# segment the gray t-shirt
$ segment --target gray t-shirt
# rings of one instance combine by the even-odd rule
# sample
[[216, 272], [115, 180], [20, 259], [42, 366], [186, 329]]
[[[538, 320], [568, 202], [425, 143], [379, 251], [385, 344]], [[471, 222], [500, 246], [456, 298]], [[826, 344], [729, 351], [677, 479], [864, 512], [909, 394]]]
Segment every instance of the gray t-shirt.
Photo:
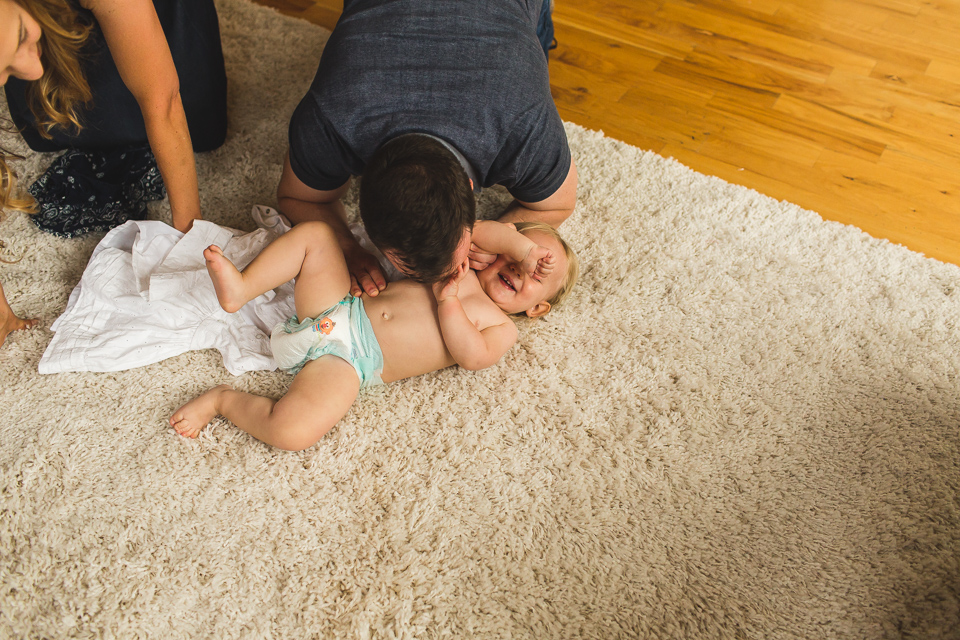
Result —
[[407, 133], [426, 133], [446, 141], [462, 153], [485, 188], [500, 183], [521, 201], [538, 202], [555, 193], [568, 175], [570, 153], [562, 123], [550, 93], [546, 58], [535, 33], [542, 0], [346, 0], [343, 13], [323, 52], [315, 79], [294, 113], [289, 126], [290, 160], [295, 175], [308, 186], [323, 191], [339, 187], [352, 175], [361, 175], [368, 161], [383, 142]]

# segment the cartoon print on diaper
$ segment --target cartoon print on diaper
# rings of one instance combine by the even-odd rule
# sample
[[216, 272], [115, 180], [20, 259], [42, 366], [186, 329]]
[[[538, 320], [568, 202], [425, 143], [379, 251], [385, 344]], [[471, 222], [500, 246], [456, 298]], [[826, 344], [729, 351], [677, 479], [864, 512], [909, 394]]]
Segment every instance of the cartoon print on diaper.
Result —
[[313, 325], [313, 332], [320, 332], [326, 335], [330, 335], [332, 331], [336, 324], [331, 318], [327, 317], [323, 317]]

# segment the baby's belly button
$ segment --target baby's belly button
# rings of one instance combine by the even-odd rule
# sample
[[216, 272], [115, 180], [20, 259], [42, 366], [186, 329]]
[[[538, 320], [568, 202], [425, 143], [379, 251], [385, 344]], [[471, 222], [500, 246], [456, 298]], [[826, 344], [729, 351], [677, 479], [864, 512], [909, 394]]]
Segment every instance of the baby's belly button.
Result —
[[386, 321], [391, 319], [391, 314], [387, 311], [383, 311], [381, 314], [381, 318]]

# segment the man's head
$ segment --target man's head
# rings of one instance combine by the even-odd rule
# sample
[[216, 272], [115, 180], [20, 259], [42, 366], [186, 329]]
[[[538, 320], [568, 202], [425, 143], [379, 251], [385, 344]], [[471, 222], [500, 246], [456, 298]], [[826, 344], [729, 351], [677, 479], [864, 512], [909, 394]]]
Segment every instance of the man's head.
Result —
[[360, 186], [360, 214], [371, 241], [405, 274], [424, 283], [436, 282], [453, 273], [465, 255], [476, 214], [476, 204], [470, 181], [455, 155], [438, 141], [427, 136], [407, 135], [390, 140], [379, 148], [365, 169]]

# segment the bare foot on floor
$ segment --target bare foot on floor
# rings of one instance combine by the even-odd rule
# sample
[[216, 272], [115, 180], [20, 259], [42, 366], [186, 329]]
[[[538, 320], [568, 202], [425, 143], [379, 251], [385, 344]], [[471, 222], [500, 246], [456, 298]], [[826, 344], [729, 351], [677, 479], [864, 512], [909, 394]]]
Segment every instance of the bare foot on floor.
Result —
[[221, 248], [215, 245], [211, 245], [203, 252], [208, 272], [213, 282], [218, 299], [222, 308], [227, 312], [232, 313], [240, 309], [248, 300], [243, 297], [243, 277], [230, 260], [225, 257]]
[[191, 438], [196, 438], [200, 432], [218, 413], [218, 401], [223, 391], [233, 389], [228, 385], [220, 385], [208, 391], [177, 409], [169, 420], [170, 424], [179, 435]]
[[39, 320], [35, 319], [21, 319], [8, 309], [4, 310], [0, 310], [0, 346], [4, 343], [8, 334], [13, 331], [26, 329], [35, 326]]

